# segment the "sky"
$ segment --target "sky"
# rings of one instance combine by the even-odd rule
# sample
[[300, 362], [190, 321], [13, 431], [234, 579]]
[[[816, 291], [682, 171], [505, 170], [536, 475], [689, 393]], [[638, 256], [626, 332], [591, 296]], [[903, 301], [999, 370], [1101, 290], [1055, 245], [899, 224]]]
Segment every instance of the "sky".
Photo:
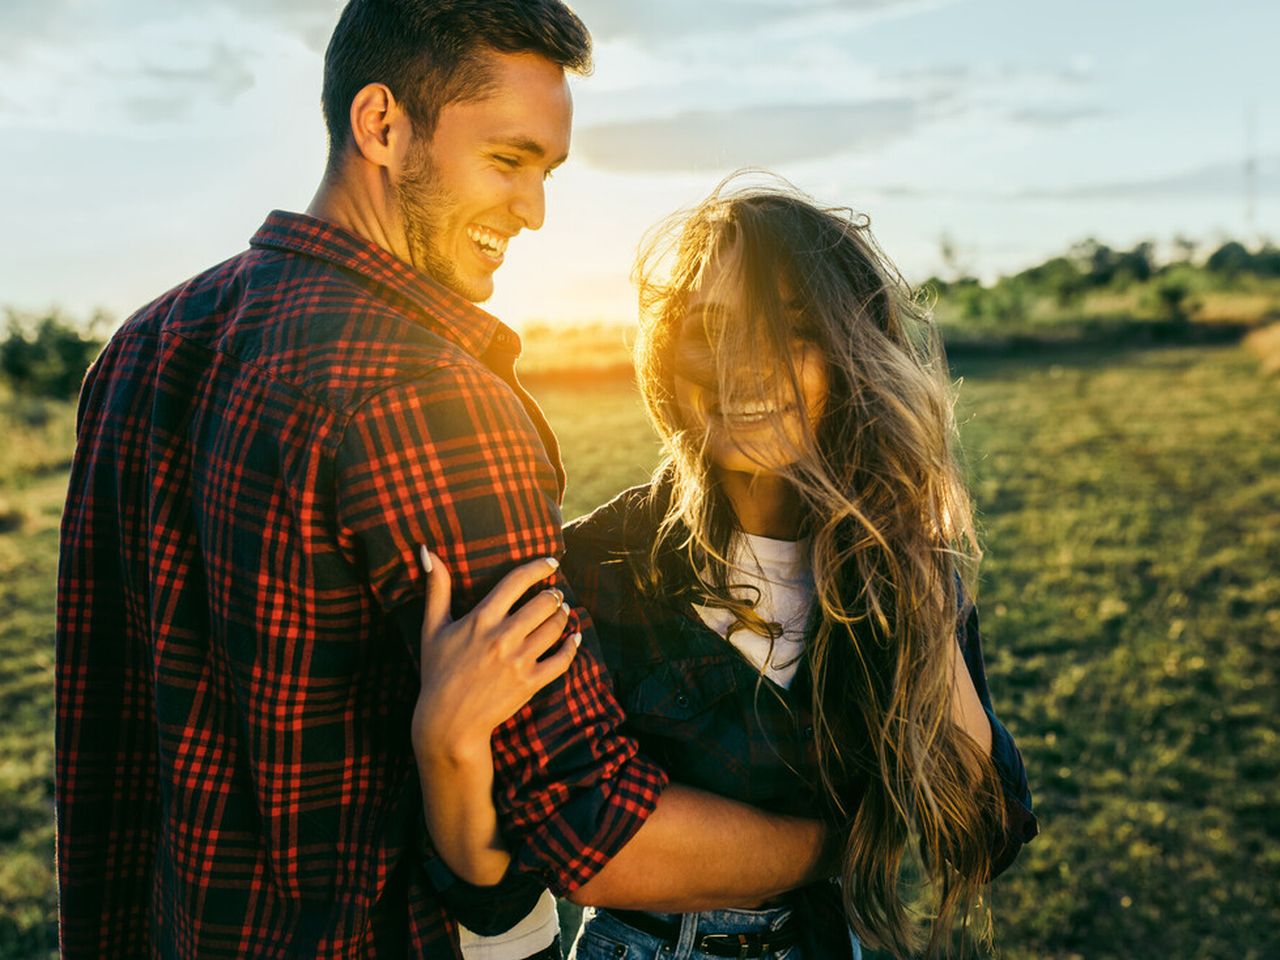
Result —
[[[1075, 0], [580, 0], [572, 4], [594, 34], [596, 70], [574, 81], [575, 123], [571, 158], [548, 185], [546, 226], [513, 240], [487, 308], [518, 327], [534, 322], [629, 322], [636, 313], [629, 271], [641, 235], [667, 214], [696, 202], [736, 167], [759, 166], [779, 173], [818, 199], [867, 213], [881, 245], [912, 281], [959, 269], [989, 279], [1036, 263], [1089, 236], [1117, 247], [1186, 235], [1208, 251], [1225, 238], [1280, 237], [1280, 70], [1274, 65], [1280, 6], [1272, 0]], [[326, 143], [319, 103], [323, 49], [342, 3], [330, 0], [1, 0], [0, 25], [0, 304], [31, 312], [56, 307], [79, 319], [100, 308], [118, 320], [189, 276], [242, 250], [270, 209], [305, 210], [323, 170]], [[1244, 170], [1250, 156], [1256, 165], [1252, 206]]]

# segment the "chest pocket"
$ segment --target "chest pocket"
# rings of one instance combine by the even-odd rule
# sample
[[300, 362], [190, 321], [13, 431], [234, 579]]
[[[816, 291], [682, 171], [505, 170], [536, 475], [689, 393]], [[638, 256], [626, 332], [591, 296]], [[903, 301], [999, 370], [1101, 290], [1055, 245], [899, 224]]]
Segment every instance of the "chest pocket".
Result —
[[736, 691], [737, 686], [732, 665], [722, 657], [673, 660], [652, 666], [636, 677], [623, 698], [624, 710], [632, 720], [639, 722], [641, 717], [660, 724], [680, 724], [694, 721], [718, 706]]

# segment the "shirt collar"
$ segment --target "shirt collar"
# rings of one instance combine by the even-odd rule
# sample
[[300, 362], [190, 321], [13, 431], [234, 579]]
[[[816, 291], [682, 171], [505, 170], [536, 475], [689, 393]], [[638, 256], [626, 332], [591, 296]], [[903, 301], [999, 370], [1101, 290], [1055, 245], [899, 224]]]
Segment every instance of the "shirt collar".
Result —
[[407, 302], [411, 308], [406, 312], [414, 321], [460, 346], [473, 356], [480, 357], [492, 346], [514, 357], [520, 353], [520, 337], [494, 316], [442, 286], [428, 275], [416, 269], [377, 244], [355, 235], [330, 222], [302, 214], [273, 210], [250, 242], [251, 246], [297, 253], [323, 260], [355, 273], [385, 296]]

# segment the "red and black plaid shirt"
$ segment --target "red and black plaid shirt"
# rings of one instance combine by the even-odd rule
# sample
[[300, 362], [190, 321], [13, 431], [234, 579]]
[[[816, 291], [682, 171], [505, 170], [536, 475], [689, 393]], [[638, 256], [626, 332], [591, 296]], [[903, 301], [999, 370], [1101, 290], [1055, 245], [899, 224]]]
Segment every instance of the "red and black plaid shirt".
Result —
[[[417, 639], [424, 583], [416, 557], [418, 543], [429, 544], [453, 573], [457, 609], [469, 609], [514, 563], [561, 552], [558, 455], [543, 416], [514, 378], [518, 337], [482, 310], [444, 290], [382, 249], [314, 218], [273, 212], [246, 252], [175, 289], [128, 320], [87, 375], [80, 403], [77, 447], [62, 531], [57, 614], [57, 804], [63, 957], [457, 956], [454, 926], [423, 872], [421, 802], [408, 732], [418, 686]], [[619, 730], [622, 713], [587, 644], [571, 670], [494, 734], [498, 811], [518, 866], [562, 893], [588, 880], [640, 828], [667, 780]], [[565, 634], [591, 623], [579, 608]]]

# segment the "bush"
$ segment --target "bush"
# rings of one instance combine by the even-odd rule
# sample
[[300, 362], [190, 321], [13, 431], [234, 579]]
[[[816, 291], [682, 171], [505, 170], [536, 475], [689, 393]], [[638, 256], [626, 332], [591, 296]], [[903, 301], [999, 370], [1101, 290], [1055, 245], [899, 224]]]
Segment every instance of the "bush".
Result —
[[1144, 298], [1146, 308], [1157, 320], [1179, 325], [1185, 325], [1191, 323], [1193, 313], [1200, 307], [1199, 302], [1192, 297], [1192, 287], [1185, 279], [1174, 275], [1165, 275], [1150, 286], [1146, 292]]
[[86, 371], [104, 343], [91, 332], [104, 326], [105, 318], [96, 314], [87, 332], [63, 318], [56, 312], [41, 318], [24, 317], [9, 311], [7, 336], [0, 343], [0, 370], [18, 393], [64, 399], [75, 398]]

